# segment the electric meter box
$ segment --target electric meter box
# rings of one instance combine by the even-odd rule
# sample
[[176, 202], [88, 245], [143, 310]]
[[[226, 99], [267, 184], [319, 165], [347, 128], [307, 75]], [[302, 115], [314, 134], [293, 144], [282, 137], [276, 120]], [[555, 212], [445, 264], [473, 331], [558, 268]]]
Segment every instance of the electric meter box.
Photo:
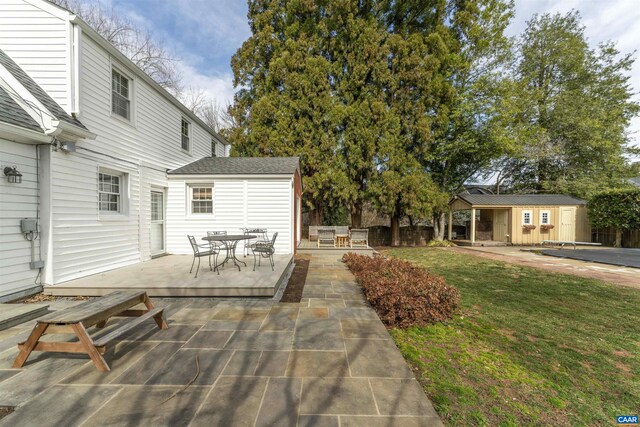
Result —
[[26, 233], [35, 232], [37, 231], [37, 222], [35, 219], [31, 219], [25, 218], [26, 219], [21, 219], [20, 224], [22, 233]]

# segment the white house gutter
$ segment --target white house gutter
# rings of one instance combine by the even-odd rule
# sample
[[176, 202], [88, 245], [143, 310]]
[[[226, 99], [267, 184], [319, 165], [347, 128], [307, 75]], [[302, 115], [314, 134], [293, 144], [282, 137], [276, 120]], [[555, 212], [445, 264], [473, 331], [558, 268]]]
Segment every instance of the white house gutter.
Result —
[[28, 129], [18, 126], [2, 122], [0, 122], [0, 138], [20, 143], [33, 144], [46, 144], [51, 143], [53, 139], [51, 135], [47, 135], [40, 132]]
[[195, 181], [199, 180], [204, 181], [215, 179], [219, 180], [222, 179], [293, 179], [291, 174], [248, 174], [241, 175], [219, 174], [167, 174], [168, 179], [175, 179]]
[[74, 139], [95, 139], [98, 135], [87, 130], [74, 125], [67, 122], [61, 121], [51, 121], [54, 128], [50, 131], [44, 131], [49, 135], [56, 136], [60, 136], [60, 135]]

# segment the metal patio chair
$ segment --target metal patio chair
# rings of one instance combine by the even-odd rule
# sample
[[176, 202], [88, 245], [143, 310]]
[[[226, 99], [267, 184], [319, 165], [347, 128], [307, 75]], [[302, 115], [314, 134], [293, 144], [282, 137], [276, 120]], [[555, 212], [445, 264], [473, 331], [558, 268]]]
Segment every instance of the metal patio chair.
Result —
[[204, 257], [208, 257], [209, 265], [211, 270], [213, 269], [211, 262], [211, 256], [214, 256], [214, 265], [217, 264], [217, 256], [220, 251], [217, 246], [213, 246], [208, 243], [204, 244], [198, 244], [195, 238], [191, 235], [187, 235], [193, 250], [194, 256], [191, 267], [190, 272], [191, 274], [197, 257], [198, 263], [195, 277], [196, 279], [198, 274], [200, 263], [200, 258]]
[[251, 249], [254, 256], [254, 267], [253, 269], [255, 272], [256, 262], [257, 260], [260, 267], [260, 258], [269, 258], [272, 269], [273, 272], [275, 263], [274, 264], [273, 256], [275, 252], [275, 243], [278, 233], [277, 231], [272, 237], [271, 241], [265, 242], [258, 242], [251, 245]]
[[267, 228], [242, 228], [243, 233], [246, 235], [255, 235], [259, 236], [255, 239], [248, 239], [243, 241], [243, 254], [245, 257], [249, 255], [249, 251], [254, 243], [268, 243], [269, 241], [267, 232]]

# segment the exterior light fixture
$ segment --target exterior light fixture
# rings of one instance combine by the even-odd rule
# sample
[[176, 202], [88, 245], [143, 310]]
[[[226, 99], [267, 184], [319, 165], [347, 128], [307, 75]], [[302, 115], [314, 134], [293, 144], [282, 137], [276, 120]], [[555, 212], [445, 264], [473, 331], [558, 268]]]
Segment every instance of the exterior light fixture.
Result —
[[22, 174], [17, 170], [16, 166], [12, 166], [14, 167], [5, 167], [4, 169], [4, 173], [9, 183], [14, 183], [18, 184], [22, 183]]

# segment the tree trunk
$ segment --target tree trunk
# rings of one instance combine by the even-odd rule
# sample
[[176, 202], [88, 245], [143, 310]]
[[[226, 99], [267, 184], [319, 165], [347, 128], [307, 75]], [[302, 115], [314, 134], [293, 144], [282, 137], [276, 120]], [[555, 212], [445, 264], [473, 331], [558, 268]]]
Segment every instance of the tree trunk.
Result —
[[438, 212], [433, 214], [433, 221], [434, 233], [433, 240], [440, 241], [444, 240], [445, 230], [445, 212]]
[[617, 228], [616, 231], [616, 235], [614, 247], [618, 248], [622, 247], [622, 238], [623, 230], [619, 228]]
[[322, 225], [322, 212], [320, 208], [316, 208], [314, 209], [310, 209], [309, 212], [309, 221], [310, 225], [319, 226], [317, 225]]
[[391, 218], [391, 246], [393, 247], [400, 246], [400, 217], [398, 214], [394, 214]]
[[362, 202], [356, 202], [353, 207], [351, 211], [351, 227], [357, 229], [362, 228], [362, 213], [363, 207]]

